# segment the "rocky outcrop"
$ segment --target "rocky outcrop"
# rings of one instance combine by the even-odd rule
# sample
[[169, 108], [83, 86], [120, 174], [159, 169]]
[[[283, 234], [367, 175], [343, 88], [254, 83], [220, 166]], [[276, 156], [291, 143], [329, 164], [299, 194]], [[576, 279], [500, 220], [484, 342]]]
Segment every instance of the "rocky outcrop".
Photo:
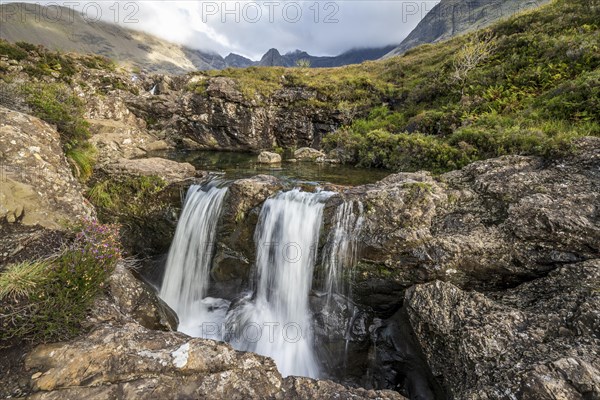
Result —
[[467, 399], [517, 398], [522, 399], [600, 399], [600, 340], [598, 336], [600, 325], [600, 293], [600, 260], [591, 260], [586, 262], [559, 268], [545, 277], [503, 292], [486, 295], [464, 291], [449, 283], [437, 282], [416, 286], [406, 293], [406, 310], [419, 342], [434, 373], [443, 380], [445, 386], [454, 398]]
[[68, 225], [82, 218], [94, 216], [95, 212], [93, 207], [82, 195], [82, 188], [73, 174], [61, 147], [60, 136], [55, 128], [37, 118], [1, 107], [0, 108], [0, 249], [0, 264], [47, 256], [60, 248], [63, 242], [63, 233]]
[[217, 233], [217, 240], [211, 275], [215, 282], [211, 289], [215, 297], [223, 297], [233, 300], [239, 295], [239, 288], [248, 285], [252, 262], [255, 258], [254, 230], [257, 224], [262, 205], [266, 199], [283, 188], [283, 183], [277, 178], [267, 175], [259, 175], [251, 178], [236, 180], [229, 186]]
[[161, 158], [154, 157], [152, 158], [130, 159], [120, 159], [116, 162], [106, 165], [103, 169], [107, 174], [112, 175], [137, 176], [157, 176], [162, 178], [166, 181], [171, 183], [184, 180], [190, 178], [195, 177], [197, 173], [193, 165], [186, 163], [181, 163]]
[[256, 399], [299, 399], [308, 396], [315, 398], [331, 395], [337, 391], [345, 398], [402, 399], [399, 394], [387, 391], [379, 392], [345, 388], [332, 382], [293, 378], [282, 379], [271, 359], [254, 354], [235, 351], [228, 344], [202, 339], [194, 339], [179, 333], [168, 333], [148, 330], [138, 325], [128, 324], [121, 327], [102, 326], [82, 339], [69, 343], [40, 346], [27, 355], [25, 366], [32, 375], [33, 399], [71, 399], [94, 398], [147, 399], [165, 398]]
[[[114, 311], [118, 310], [118, 316], [116, 320], [121, 322], [128, 321], [133, 321], [146, 328], [154, 330], [175, 331], [178, 326], [178, 318], [175, 312], [157, 296], [155, 290], [145, 283], [137, 278], [128, 270], [124, 262], [123, 262], [118, 264], [108, 280], [109, 298], [104, 297], [98, 300], [94, 312], [89, 319], [94, 322], [107, 322], [115, 319]], [[112, 305], [113, 312], [107, 312]]]
[[574, 155], [551, 162], [535, 157], [508, 156], [474, 163], [463, 169], [434, 178], [426, 173], [392, 175], [377, 184], [353, 188], [343, 193], [343, 197], [362, 201], [365, 207], [365, 221], [361, 236], [361, 248], [353, 292], [361, 302], [388, 316], [401, 305], [404, 290], [414, 284], [439, 279], [466, 289], [491, 290], [505, 288], [542, 276], [561, 266], [595, 258], [600, 254], [600, 222], [598, 210], [600, 187], [600, 139], [588, 138], [578, 141]]
[[[323, 136], [351, 120], [352, 115], [347, 115], [337, 110], [310, 105], [318, 102], [317, 94], [313, 89], [285, 85], [267, 98], [256, 91], [256, 93], [242, 92], [240, 84], [234, 79], [223, 77], [209, 77], [198, 75], [174, 78], [169, 86], [173, 92], [150, 97], [126, 96], [126, 102], [129, 109], [141, 119], [154, 121], [151, 130], [180, 144], [191, 139], [197, 148], [244, 151], [259, 151], [277, 146], [284, 148], [319, 147]], [[286, 76], [282, 75], [282, 83], [286, 83]]]
[[103, 119], [101, 120], [89, 120], [92, 136], [90, 141], [98, 150], [98, 164], [101, 165], [115, 161], [122, 158], [128, 159], [145, 156], [149, 152], [170, 149], [169, 144], [163, 140], [159, 140], [140, 129], [133, 127], [126, 122]]
[[34, 117], [0, 107], [0, 190], [0, 219], [10, 223], [18, 223], [29, 226], [36, 225], [51, 229], [61, 229], [66, 222], [93, 214], [93, 207], [82, 197], [80, 184], [73, 176], [61, 147], [59, 133], [50, 125]]

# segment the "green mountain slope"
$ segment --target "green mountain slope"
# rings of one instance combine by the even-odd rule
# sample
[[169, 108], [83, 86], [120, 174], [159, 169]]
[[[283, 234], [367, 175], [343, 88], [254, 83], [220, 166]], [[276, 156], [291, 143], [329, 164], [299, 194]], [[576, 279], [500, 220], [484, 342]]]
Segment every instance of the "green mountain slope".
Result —
[[433, 43], [449, 39], [458, 35], [484, 28], [499, 20], [509, 17], [514, 14], [546, 4], [549, 0], [472, 0], [468, 1], [462, 0], [442, 0], [428, 12], [413, 31], [405, 38], [401, 44], [388, 53], [386, 57], [402, 54], [410, 49], [423, 44]]

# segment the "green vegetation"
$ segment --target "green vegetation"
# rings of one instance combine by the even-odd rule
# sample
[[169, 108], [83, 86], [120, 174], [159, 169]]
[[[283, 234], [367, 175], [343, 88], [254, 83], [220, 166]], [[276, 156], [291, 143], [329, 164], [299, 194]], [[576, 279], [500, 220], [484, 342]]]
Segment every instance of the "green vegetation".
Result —
[[267, 97], [287, 86], [307, 88], [315, 93], [315, 98], [303, 102], [300, 106], [335, 111], [354, 118], [353, 123], [329, 135], [324, 140], [325, 150], [337, 152], [346, 163], [400, 170], [426, 169], [441, 172], [457, 168], [477, 160], [509, 154], [553, 156], [569, 150], [569, 144], [575, 138], [588, 135], [600, 136], [600, 7], [597, 1], [574, 0], [556, 0], [547, 6], [517, 15], [490, 28], [433, 45], [425, 45], [411, 50], [402, 56], [340, 68], [322, 69], [252, 67], [198, 73], [207, 77], [221, 76], [234, 78], [245, 98]]
[[0, 56], [4, 56], [9, 58], [13, 60], [20, 61], [26, 59], [28, 56], [28, 52], [19, 46], [12, 45], [5, 41], [0, 40]]
[[[114, 62], [105, 57], [93, 55], [73, 55], [50, 51], [42, 47], [23, 42], [12, 44], [0, 39], [0, 55], [17, 61], [29, 78], [24, 84], [18, 84], [19, 80], [15, 80], [14, 74], [0, 74], [0, 89], [4, 92], [6, 88], [9, 93], [5, 93], [0, 98], [1, 103], [10, 107], [30, 113], [43, 120], [56, 126], [60, 135], [64, 151], [71, 164], [76, 176], [85, 181], [91, 176], [95, 162], [96, 149], [86, 141], [90, 137], [89, 126], [84, 118], [85, 104], [76, 94], [72, 88], [74, 75], [83, 67], [111, 71], [116, 69]], [[121, 80], [104, 77], [102, 82], [112, 88], [127, 89]], [[0, 65], [0, 72], [8, 72], [6, 65]], [[22, 110], [22, 102], [28, 109]], [[81, 87], [84, 82], [78, 82]]]
[[[427, 169], [438, 172], [454, 169], [477, 160], [509, 154], [552, 156], [568, 151], [573, 138], [589, 135], [600, 136], [600, 69], [599, 6], [589, 2], [559, 0], [539, 10], [528, 12], [496, 25], [487, 31], [456, 38], [442, 44], [414, 49], [404, 56], [385, 61], [388, 76], [394, 79], [398, 67], [405, 72], [405, 77], [397, 81], [403, 87], [399, 102], [384, 108], [376, 108], [365, 119], [355, 120], [352, 125], [327, 137], [324, 145], [344, 155], [345, 161], [362, 165], [407, 170]], [[478, 48], [482, 53], [480, 59], [473, 63], [473, 54]]]
[[89, 125], [84, 118], [84, 104], [73, 92], [68, 86], [62, 83], [33, 83], [22, 86], [26, 101], [32, 110], [33, 114], [43, 120], [56, 126], [61, 136], [61, 140], [66, 155], [72, 162], [74, 173], [82, 180], [87, 180], [92, 174], [95, 161], [96, 149], [86, 141], [90, 136]]
[[160, 177], [148, 176], [142, 176], [140, 177], [113, 177], [101, 180], [92, 185], [88, 193], [89, 200], [96, 206], [102, 209], [103, 212], [118, 218], [119, 215], [138, 215], [144, 212], [145, 208], [158, 193], [166, 187], [166, 181]]
[[47, 260], [21, 263], [9, 266], [0, 275], [0, 343], [11, 343], [22, 340], [37, 342], [45, 342], [69, 339], [79, 333], [86, 315], [94, 300], [103, 289], [106, 280], [121, 257], [121, 251], [118, 241], [119, 231], [115, 225], [102, 225], [92, 221], [85, 221], [71, 244], [59, 254]]
[[174, 225], [168, 223], [169, 217], [170, 204], [178, 204], [180, 197], [179, 190], [165, 191], [168, 182], [159, 177], [132, 177], [110, 176], [96, 181], [91, 186], [86, 196], [96, 208], [100, 221], [107, 223], [118, 223], [121, 227], [121, 242], [129, 254], [157, 254], [168, 250], [174, 231]]

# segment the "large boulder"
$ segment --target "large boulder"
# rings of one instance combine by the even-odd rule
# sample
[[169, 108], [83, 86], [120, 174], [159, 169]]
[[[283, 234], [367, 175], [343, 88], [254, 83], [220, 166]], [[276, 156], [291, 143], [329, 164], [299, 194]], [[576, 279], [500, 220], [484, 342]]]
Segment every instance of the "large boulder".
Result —
[[274, 164], [281, 163], [282, 159], [281, 155], [271, 152], [264, 151], [259, 154], [257, 161], [262, 164]]
[[316, 149], [311, 148], [307, 147], [303, 147], [298, 149], [294, 153], [294, 158], [299, 161], [315, 161], [318, 159], [323, 159], [327, 156], [322, 152]]
[[453, 398], [476, 399], [516, 398], [523, 399], [600, 399], [600, 339], [598, 335], [600, 324], [600, 259], [586, 262], [560, 268], [545, 277], [503, 292], [486, 295], [480, 293], [464, 291], [451, 284], [439, 281], [413, 287], [406, 294], [406, 311], [419, 343], [434, 374], [439, 377]]
[[32, 399], [59, 399], [63, 400], [89, 398], [148, 399], [164, 398], [251, 399], [282, 399], [327, 398], [333, 396], [344, 399], [404, 399], [398, 393], [387, 391], [378, 392], [361, 389], [352, 389], [327, 381], [316, 381], [312, 379], [282, 378], [271, 359], [251, 353], [234, 351], [229, 344], [203, 339], [194, 339], [180, 333], [152, 331], [135, 324], [127, 324], [120, 327], [104, 325], [78, 340], [72, 342], [39, 346], [28, 354], [25, 360], [25, 367], [31, 375]]
[[29, 226], [36, 225], [51, 229], [63, 229], [67, 222], [95, 214], [93, 208], [83, 197], [80, 184], [74, 177], [61, 147], [60, 135], [53, 127], [37, 118], [1, 107], [0, 109], [0, 219], [10, 223], [18, 223]]
[[[108, 287], [110, 295], [109, 303], [115, 305], [119, 312], [125, 319], [134, 321], [146, 328], [156, 330], [175, 331], [178, 326], [178, 318], [175, 312], [163, 301], [158, 296], [155, 290], [149, 285], [137, 278], [130, 272], [125, 264], [122, 262], [116, 266], [115, 270], [108, 279]], [[109, 315], [108, 321], [112, 318], [112, 313], [105, 313], [106, 309], [100, 306], [103, 302], [99, 302], [91, 319], [96, 321], [107, 320], [106, 315]]]
[[361, 247], [354, 283], [354, 292], [359, 302], [372, 306], [384, 316], [389, 316], [401, 305], [404, 290], [416, 283], [428, 282], [439, 279], [467, 289], [494, 290], [512, 286], [542, 276], [563, 265], [597, 258], [600, 253], [600, 216], [597, 205], [600, 201], [600, 138], [586, 138], [577, 142], [573, 154], [564, 158], [550, 161], [535, 157], [509, 156], [477, 162], [466, 167], [434, 178], [427, 173], [395, 174], [374, 185], [367, 185], [347, 190], [341, 195], [347, 200], [361, 201], [366, 212], [360, 240]]
[[183, 163], [156, 157], [151, 158], [131, 159], [122, 158], [114, 162], [103, 167], [103, 171], [110, 175], [139, 176], [157, 176], [162, 178], [166, 181], [170, 183], [176, 182], [195, 177], [197, 174], [194, 166], [189, 163]]

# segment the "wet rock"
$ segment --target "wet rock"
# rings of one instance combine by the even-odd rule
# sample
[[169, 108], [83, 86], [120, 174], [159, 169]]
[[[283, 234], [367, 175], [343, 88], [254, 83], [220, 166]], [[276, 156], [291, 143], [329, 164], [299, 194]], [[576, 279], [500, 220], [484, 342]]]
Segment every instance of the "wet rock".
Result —
[[591, 260], [586, 262], [562, 267], [541, 278], [506, 291], [484, 295], [480, 293], [463, 291], [450, 283], [438, 282], [415, 286], [406, 293], [406, 307], [412, 327], [434, 374], [443, 379], [444, 385], [455, 398], [487, 399], [492, 398], [555, 399], [600, 398], [600, 340], [597, 335], [600, 324], [600, 296], [597, 289], [600, 284], [600, 260]]
[[196, 176], [196, 171], [193, 165], [186, 163], [181, 163], [161, 158], [153, 157], [154, 158], [133, 159], [135, 160], [123, 159], [119, 159], [117, 162], [109, 164], [103, 167], [104, 172], [111, 175], [149, 176], [157, 176], [162, 178], [171, 183], [191, 178]]
[[294, 158], [300, 161], [315, 161], [320, 158], [323, 159], [327, 156], [324, 153], [316, 149], [311, 148], [307, 147], [297, 149], [294, 153]]
[[274, 153], [264, 151], [259, 154], [258, 159], [257, 158], [258, 163], [267, 164], [272, 164], [281, 163], [282, 159], [281, 155]]
[[176, 330], [178, 325], [178, 318], [175, 312], [165, 303], [159, 298], [155, 290], [145, 283], [136, 278], [132, 273], [128, 271], [124, 264], [120, 262], [108, 281], [109, 289], [116, 305], [122, 313], [132, 319], [145, 328], [156, 330]]
[[405, 399], [399, 393], [387, 390], [378, 391], [359, 388], [348, 388], [336, 383], [329, 381], [322, 381], [298, 377], [290, 377], [286, 378], [282, 392], [276, 395], [275, 399], [320, 399], [333, 398], [342, 400], [359, 399], [396, 400]]

